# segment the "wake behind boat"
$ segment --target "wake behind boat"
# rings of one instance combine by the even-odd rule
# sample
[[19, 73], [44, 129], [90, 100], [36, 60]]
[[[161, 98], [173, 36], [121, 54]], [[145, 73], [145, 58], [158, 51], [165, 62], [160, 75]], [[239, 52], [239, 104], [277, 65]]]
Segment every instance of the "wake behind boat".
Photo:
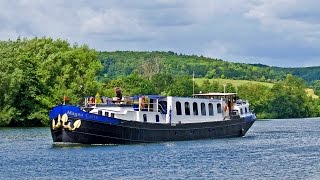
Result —
[[148, 143], [170, 141], [190, 140], [212, 138], [237, 137], [244, 136], [256, 119], [255, 114], [249, 109], [249, 105], [248, 101], [236, 100], [236, 93], [216, 93], [194, 94], [194, 97], [181, 97], [150, 95], [142, 95], [131, 97], [122, 97], [118, 90], [117, 97], [113, 98], [98, 98], [88, 97], [84, 98], [84, 104], [82, 107], [73, 105], [59, 105], [53, 108], [50, 113], [51, 130], [52, 136], [54, 142], [62, 142], [92, 144], [121, 144]]

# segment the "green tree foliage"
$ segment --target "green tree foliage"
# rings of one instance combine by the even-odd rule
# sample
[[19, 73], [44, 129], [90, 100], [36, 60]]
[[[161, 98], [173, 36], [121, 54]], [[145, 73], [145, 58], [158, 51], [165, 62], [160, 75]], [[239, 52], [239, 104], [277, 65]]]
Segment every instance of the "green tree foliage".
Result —
[[111, 82], [106, 84], [106, 88], [108, 92], [108, 96], [115, 96], [115, 94], [112, 90], [116, 87], [120, 87], [122, 90], [123, 95], [128, 96], [130, 96], [142, 94], [154, 94], [152, 93], [156, 90], [155, 89], [152, 83], [148, 79], [144, 79], [139, 73], [135, 72], [134, 72], [128, 76], [123, 77], [116, 80], [111, 81]]
[[205, 79], [207, 80], [204, 80], [202, 85], [201, 88], [201, 92], [205, 93], [212, 92], [212, 85], [209, 80], [210, 79]]
[[174, 83], [174, 77], [172, 75], [165, 73], [160, 73], [152, 76], [151, 81], [152, 84], [155, 89], [154, 95], [155, 94], [165, 94], [166, 89]]
[[163, 68], [163, 60], [158, 57], [154, 57], [150, 56], [151, 57], [145, 57], [145, 59], [140, 66], [140, 69], [139, 69], [142, 75], [149, 80], [155, 75], [160, 73], [162, 68]]
[[312, 82], [312, 87], [315, 91], [315, 94], [319, 96], [320, 96], [320, 80], [316, 80]]
[[[303, 79], [307, 82], [309, 83], [320, 79], [320, 68], [319, 66], [317, 67], [310, 67], [292, 68], [280, 68], [280, 70], [288, 74], [291, 74], [295, 76], [299, 77]], [[276, 69], [278, 69], [277, 67]]]
[[305, 83], [301, 78], [297, 78], [291, 75], [288, 75], [286, 79], [282, 82], [275, 85], [271, 90], [274, 95], [274, 99], [271, 103], [272, 105], [270, 110], [276, 113], [276, 118], [290, 118], [309, 117], [314, 113], [310, 107], [308, 102], [310, 101], [305, 91], [305, 87], [306, 87]]
[[101, 73], [101, 77], [109, 76], [107, 78], [115, 79], [130, 74], [136, 70], [140, 72], [150, 79], [155, 74], [159, 73], [174, 74], [175, 76], [187, 75], [191, 76], [194, 72], [196, 77], [217, 78], [241, 79], [254, 80], [261, 80], [275, 82], [284, 79], [287, 72], [283, 72], [282, 69], [265, 66], [261, 66], [238, 63], [227, 62], [217, 59], [208, 58], [201, 56], [194, 56], [180, 55], [170, 52], [142, 52], [120, 51], [114, 52], [102, 52], [99, 54], [99, 58], [105, 68]]
[[[235, 93], [236, 91], [235, 85], [234, 87], [233, 84], [229, 83], [225, 84], [220, 84], [219, 82], [214, 80], [212, 81], [208, 80], [210, 79], [205, 79], [200, 87], [199, 87], [201, 92], [203, 93], [216, 92], [223, 92], [225, 91], [227, 93]], [[225, 88], [224, 86], [225, 85]]]
[[209, 79], [216, 78], [238, 79], [247, 80], [253, 80], [269, 82], [277, 82], [285, 79], [287, 74], [292, 74], [295, 76], [303, 78], [307, 83], [311, 83], [312, 81], [320, 79], [320, 67], [289, 68], [270, 67], [265, 65], [257, 64], [252, 64], [234, 63], [223, 61], [220, 59], [208, 58], [201, 56], [176, 54], [171, 52], [159, 52], [157, 51], [149, 52], [116, 51], [116, 52], [99, 52], [99, 58], [105, 68], [101, 73], [101, 78], [108, 74], [108, 78], [115, 79], [122, 76], [131, 74], [135, 70], [141, 71], [141, 65], [147, 62], [159, 62], [161, 65], [160, 73], [167, 73], [177, 75], [191, 75], [195, 73], [196, 77], [205, 77]]
[[[189, 76], [178, 76], [180, 77], [176, 77], [173, 84], [167, 88], [166, 93], [168, 95], [172, 96], [176, 96], [191, 97], [193, 93], [193, 83], [192, 78], [191, 80]], [[199, 92], [199, 90], [198, 86], [195, 86], [195, 92]]]
[[10, 41], [5, 42], [0, 42], [1, 53], [0, 54], [0, 108], [0, 126], [3, 126], [9, 124], [15, 115], [15, 114], [19, 114], [19, 110], [13, 106], [15, 99], [18, 98], [18, 93], [20, 86], [20, 82], [22, 82], [24, 78], [23, 75], [23, 71], [17, 67], [17, 61], [13, 61], [12, 59], [16, 59], [16, 54], [12, 52], [19, 51], [19, 44], [20, 40], [16, 41], [18, 42]]
[[251, 110], [252, 109], [254, 109], [254, 112], [257, 114], [258, 118], [274, 118], [275, 115], [271, 112], [269, 111], [273, 98], [273, 94], [268, 86], [257, 84], [247, 83], [249, 84], [245, 84], [238, 87], [238, 96], [242, 98], [249, 101]]
[[275, 84], [271, 89], [266, 86], [262, 85], [254, 84], [243, 85], [238, 87], [239, 95], [241, 98], [248, 99], [251, 105], [255, 110], [259, 118], [290, 118], [313, 117], [319, 115], [319, 100], [308, 97], [305, 91], [306, 86], [304, 81], [300, 78], [295, 77], [289, 74], [285, 80]]
[[[129, 75], [107, 83], [106, 86], [107, 91], [105, 91], [108, 96], [113, 96], [115, 95], [113, 91], [114, 87], [119, 87], [122, 89], [123, 95], [128, 96], [138, 95], [145, 94], [158, 94], [174, 96], [192, 96], [193, 92], [193, 83], [189, 76], [179, 76], [174, 78], [170, 75], [166, 74], [156, 74], [151, 77], [152, 81], [143, 76], [136, 72], [134, 72]], [[197, 91], [199, 90], [198, 86], [194, 86]]]
[[101, 84], [96, 80], [97, 74], [102, 68], [101, 62], [97, 60], [97, 54], [95, 50], [91, 50], [86, 46], [80, 46], [76, 45], [72, 46], [67, 42], [62, 40], [54, 40], [50, 38], [36, 38], [32, 39], [18, 39], [15, 41], [1, 41], [0, 44], [0, 76], [1, 80], [0, 85], [0, 126], [8, 125], [15, 126], [30, 126], [47, 125], [48, 119], [48, 111], [57, 104], [62, 102], [64, 94], [68, 96], [71, 103], [79, 103], [79, 101], [84, 94], [94, 94], [101, 89]]
[[[232, 93], [236, 92], [236, 89], [231, 83], [227, 83], [226, 86], [226, 93]], [[222, 90], [221, 92], [223, 92]]]

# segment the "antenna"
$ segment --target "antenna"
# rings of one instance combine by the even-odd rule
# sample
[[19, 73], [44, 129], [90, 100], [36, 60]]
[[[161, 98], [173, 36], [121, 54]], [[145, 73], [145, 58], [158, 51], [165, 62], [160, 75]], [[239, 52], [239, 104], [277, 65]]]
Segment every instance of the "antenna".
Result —
[[223, 84], [224, 88], [224, 99], [226, 99], [226, 93], [225, 95], [226, 91], [226, 84]]
[[194, 77], [194, 70], [193, 73], [193, 98], [194, 96], [194, 84], [195, 86]]

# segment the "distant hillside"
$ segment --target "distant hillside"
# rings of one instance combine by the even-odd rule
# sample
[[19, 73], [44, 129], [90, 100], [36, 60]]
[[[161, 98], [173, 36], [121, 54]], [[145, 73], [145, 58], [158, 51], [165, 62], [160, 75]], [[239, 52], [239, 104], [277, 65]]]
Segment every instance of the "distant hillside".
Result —
[[[287, 68], [275, 67], [271, 67], [273, 69], [278, 72], [282, 72], [286, 74], [291, 74], [295, 76], [299, 77], [303, 79], [307, 82], [309, 83], [316, 80], [320, 80], [320, 66], [313, 66], [315, 67], [310, 67], [292, 68]], [[257, 67], [268, 68], [271, 66], [269, 66], [261, 64], [249, 64]]]
[[308, 82], [311, 82], [316, 80], [320, 80], [320, 66], [316, 66], [318, 67], [311, 67], [293, 68], [284, 68], [282, 69], [283, 71], [291, 74], [295, 76], [301, 77], [303, 79]]
[[[266, 86], [271, 88], [272, 86], [273, 88], [274, 83], [261, 82], [257, 81], [241, 80], [224, 79], [212, 79], [209, 81], [213, 82], [211, 81], [216, 81], [220, 84], [229, 84], [229, 83], [236, 87], [240, 86], [241, 85], [250, 83], [254, 84], [258, 84]], [[198, 85], [202, 85], [203, 81], [207, 80], [204, 78], [196, 78], [195, 81]]]
[[[212, 83], [214, 81], [218, 82], [220, 85], [227, 84], [232, 84], [232, 86], [236, 87], [247, 84], [257, 84], [266, 86], [270, 88], [272, 88], [274, 85], [274, 83], [262, 82], [257, 81], [243, 80], [224, 79], [223, 79], [210, 79], [209, 81]], [[319, 96], [315, 94], [314, 89], [308, 88], [305, 89], [307, 95], [313, 98], [319, 98]], [[200, 86], [202, 86], [204, 81], [208, 79], [204, 78], [195, 78], [195, 83], [199, 85]]]
[[250, 64], [226, 62], [220, 59], [207, 58], [202, 56], [178, 54], [170, 51], [168, 52], [160, 52], [156, 51], [152, 52], [114, 51], [116, 52], [100, 52], [99, 57], [104, 67], [101, 77], [105, 77], [114, 79], [131, 74], [134, 71], [142, 72], [144, 66], [145, 68], [148, 64], [153, 64], [159, 67], [155, 70], [163, 73], [167, 73], [175, 75], [191, 75], [195, 72], [195, 77], [212, 79], [211, 78], [233, 79], [244, 80], [253, 80], [267, 82], [276, 82], [284, 79], [288, 73], [302, 78], [309, 83], [320, 78], [320, 67], [292, 68], [288, 68], [272, 67], [260, 64]]

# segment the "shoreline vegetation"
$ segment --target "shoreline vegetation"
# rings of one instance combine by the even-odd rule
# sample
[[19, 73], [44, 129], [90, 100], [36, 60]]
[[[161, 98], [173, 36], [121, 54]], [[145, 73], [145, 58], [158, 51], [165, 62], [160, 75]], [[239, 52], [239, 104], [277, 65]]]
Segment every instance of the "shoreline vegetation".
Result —
[[0, 41], [0, 127], [21, 127], [48, 126], [48, 113], [54, 106], [63, 102], [63, 97], [68, 97], [70, 104], [80, 104], [84, 96], [93, 96], [98, 93], [105, 96], [114, 97], [113, 87], [121, 87], [124, 95], [128, 96], [140, 94], [156, 94], [178, 96], [193, 96], [193, 74], [195, 78], [194, 92], [223, 92], [226, 86], [225, 92], [237, 92], [239, 98], [248, 100], [253, 108], [259, 119], [303, 118], [320, 116], [320, 102], [319, 98], [320, 90], [320, 67], [294, 68], [287, 68], [271, 67], [259, 64], [248, 64], [227, 62], [222, 60], [193, 55], [185, 55], [172, 52], [133, 52], [129, 51], [101, 52], [91, 49], [86, 45], [71, 44], [65, 40], [45, 38], [23, 39]]

